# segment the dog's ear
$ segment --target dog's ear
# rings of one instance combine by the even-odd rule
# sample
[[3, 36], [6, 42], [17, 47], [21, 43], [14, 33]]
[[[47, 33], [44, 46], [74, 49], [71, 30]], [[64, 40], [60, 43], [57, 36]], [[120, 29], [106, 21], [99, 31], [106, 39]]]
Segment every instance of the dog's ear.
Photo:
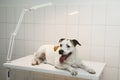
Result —
[[66, 39], [64, 38], [62, 38], [58, 41], [61, 42]]
[[72, 40], [70, 40], [72, 44], [76, 47], [77, 43], [80, 47], [82, 45], [75, 39]]
[[60, 46], [54, 46], [54, 51], [56, 51], [59, 47]]

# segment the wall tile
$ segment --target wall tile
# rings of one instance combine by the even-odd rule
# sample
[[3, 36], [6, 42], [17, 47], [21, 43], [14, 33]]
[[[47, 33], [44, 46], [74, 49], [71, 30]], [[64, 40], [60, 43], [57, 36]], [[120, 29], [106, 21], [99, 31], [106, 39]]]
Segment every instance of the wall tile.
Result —
[[34, 78], [34, 74], [33, 73], [35, 72], [28, 71], [24, 71], [24, 80], [36, 80]]
[[7, 22], [7, 8], [5, 7], [0, 7], [0, 22]]
[[105, 47], [105, 61], [107, 64], [107, 66], [116, 67], [118, 67], [119, 59], [119, 48], [117, 47]]
[[107, 0], [93, 0], [93, 4], [96, 5], [106, 5]]
[[92, 6], [90, 5], [82, 5], [78, 6], [80, 7], [79, 20], [79, 24], [91, 24], [92, 20], [91, 22], [92, 18]]
[[72, 1], [74, 0], [68, 0], [68, 5], [84, 5], [82, 4], [87, 5], [91, 5], [92, 4], [94, 0], [78, 0]]
[[6, 79], [5, 74], [5, 70], [1, 69], [0, 70], [0, 78], [1, 80], [5, 80]]
[[112, 68], [106, 67], [108, 68], [105, 68], [103, 75], [103, 80], [118, 80], [118, 69], [116, 68]]
[[35, 13], [34, 11], [30, 11], [26, 13], [24, 19], [25, 17], [25, 23], [34, 23], [34, 19], [35, 21], [34, 17]]
[[73, 39], [77, 39], [78, 37], [78, 25], [67, 25], [66, 28], [66, 38]]
[[24, 80], [24, 76], [25, 74], [23, 70], [15, 70], [15, 75], [16, 73], [15, 78], [15, 80]]
[[[21, 7], [17, 7], [13, 8], [15, 9], [15, 23], [18, 23], [18, 21], [22, 12], [24, 8], [23, 6]], [[25, 17], [24, 15], [22, 22], [23, 24], [24, 21], [24, 17]], [[27, 13], [26, 12], [26, 14], [27, 14]]]
[[56, 13], [56, 24], [66, 24], [66, 19], [67, 11], [67, 7], [65, 6], [56, 6], [56, 11], [55, 9]]
[[65, 80], [88, 80], [86, 79], [78, 78], [74, 77], [70, 77], [69, 75], [69, 77], [67, 76], [66, 75]]
[[57, 1], [59, 0], [55, 1], [57, 0], [52, 0], [53, 3], [57, 5], [64, 6], [65, 5], [74, 6], [84, 4], [90, 5], [95, 1], [93, 0], [73, 0], [75, 1], [71, 0], [63, 0]]
[[67, 0], [52, 0], [53, 3], [57, 5], [62, 6], [67, 5], [69, 1]]
[[106, 5], [111, 7], [118, 6], [119, 6], [120, 2], [119, 0], [106, 0]]
[[[77, 47], [77, 53], [80, 53], [78, 54], [77, 55], [77, 59], [80, 60], [90, 60], [90, 46], [87, 46], [83, 45], [79, 47]], [[81, 44], [82, 44], [82, 43], [81, 42]]]
[[25, 56], [25, 41], [23, 40], [16, 40], [14, 50], [15, 48], [16, 52], [14, 55], [17, 57], [15, 58], [19, 58]]
[[25, 55], [33, 54], [34, 52], [34, 42], [29, 40], [30, 41], [26, 40], [25, 43]]
[[11, 23], [7, 23], [7, 38], [10, 38], [11, 35], [15, 29], [15, 24]]
[[106, 24], [109, 25], [120, 25], [119, 21], [120, 19], [120, 15], [119, 17], [120, 11], [118, 8], [119, 6], [120, 8], [120, 5], [109, 5], [107, 8], [106, 20]]
[[54, 75], [54, 79], [57, 80], [66, 80], [65, 76], [58, 75]]
[[[37, 41], [34, 41], [34, 52], [38, 50], [40, 46], [44, 45], [45, 43], [44, 42], [46, 41], [42, 41], [41, 40]], [[50, 44], [52, 43], [47, 43]]]
[[34, 40], [34, 26], [36, 25], [32, 24], [25, 24], [25, 40]]
[[7, 22], [10, 23], [15, 23], [15, 8], [13, 7], [7, 7]]
[[58, 39], [65, 37], [66, 33], [66, 26], [64, 25], [55, 25], [57, 26], [53, 25], [45, 25], [45, 41], [58, 41]]
[[[34, 75], [33, 78], [35, 80], [40, 80], [41, 79], [42, 80], [43, 78], [43, 74], [40, 73], [40, 74], [36, 72], [34, 72], [33, 75]], [[40, 75], [41, 75], [41, 76], [40, 77]]]
[[52, 1], [50, 0], [39, 0], [33, 1], [35, 0], [28, 1], [30, 0], [26, 1], [22, 0], [24, 1], [21, 1], [19, 2], [24, 4], [22, 5], [31, 5], [31, 6], [43, 4], [50, 2]]
[[55, 6], [49, 6], [51, 7], [46, 7], [45, 10], [45, 24], [55, 24]]
[[16, 70], [12, 69], [11, 72], [11, 80], [17, 80], [15, 79], [16, 77], [15, 78], [16, 74]]
[[78, 28], [78, 39], [82, 45], [86, 45], [87, 46], [91, 45], [91, 31], [92, 29], [90, 25], [79, 25]]
[[47, 41], [42, 41], [41, 43], [42, 45], [47, 44], [53, 44], [54, 45], [58, 43], [59, 39], [62, 39], [60, 38], [58, 39], [57, 40], [57, 41], [52, 40], [54, 41], [50, 40], [48, 41], [46, 40]]
[[119, 68], [120, 66], [120, 39], [119, 41]]
[[104, 5], [94, 5], [93, 7], [93, 11], [92, 16], [93, 14], [92, 20], [92, 24], [105, 24], [105, 19], [106, 13], [105, 15], [106, 11], [105, 13], [106, 9], [106, 6]]
[[95, 45], [103, 46], [105, 41], [105, 26], [103, 25], [99, 26], [101, 25], [93, 25], [92, 28], [92, 45], [96, 46]]
[[115, 27], [117, 26], [107, 26], [106, 33], [105, 45], [108, 46], [119, 46], [119, 43], [120, 37], [118, 37], [118, 34], [120, 34], [120, 26]]
[[90, 54], [91, 58], [92, 61], [104, 62], [104, 53], [105, 55], [104, 50], [104, 46], [92, 46], [91, 49], [91, 56]]
[[0, 39], [0, 54], [6, 54], [7, 52], [6, 47], [7, 49], [7, 39]]
[[50, 74], [42, 73], [35, 72], [34, 75], [34, 80], [41, 80], [39, 79], [44, 80], [54, 80], [54, 74]]
[[45, 23], [45, 8], [39, 8], [41, 9], [37, 9], [34, 13], [35, 14], [34, 17], [35, 23], [43, 23], [41, 24]]
[[35, 24], [35, 28], [34, 26], [35, 30], [34, 32], [36, 32], [34, 34], [35, 40], [39, 40], [44, 41], [45, 37], [45, 25], [41, 24]]
[[120, 67], [119, 69], [119, 80], [120, 80]]
[[7, 38], [7, 33], [6, 35], [7, 31], [7, 24], [5, 23], [0, 23], [0, 38]]
[[5, 64], [7, 57], [5, 54], [2, 54], [4, 55], [0, 54], [0, 69], [5, 69], [3, 65], [4, 62]]
[[[78, 24], [78, 18], [79, 14], [78, 16], [79, 10], [79, 6], [68, 6], [67, 9], [68, 9], [67, 12], [67, 21], [66, 19], [67, 23], [68, 24]], [[76, 13], [77, 14], [75, 14], [72, 13]], [[70, 14], [74, 14], [73, 15], [72, 15]]]

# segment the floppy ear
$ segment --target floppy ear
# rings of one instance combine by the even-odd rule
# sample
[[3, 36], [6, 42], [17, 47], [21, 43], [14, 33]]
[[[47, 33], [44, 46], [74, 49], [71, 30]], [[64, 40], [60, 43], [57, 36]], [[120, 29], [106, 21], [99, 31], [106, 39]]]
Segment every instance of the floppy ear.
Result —
[[62, 38], [58, 41], [61, 42], [66, 39], [64, 38]]
[[72, 39], [74, 40], [71, 40], [72, 44], [76, 47], [76, 45], [82, 46], [81, 45], [76, 39]]
[[56, 51], [59, 47], [60, 46], [54, 46], [54, 51]]

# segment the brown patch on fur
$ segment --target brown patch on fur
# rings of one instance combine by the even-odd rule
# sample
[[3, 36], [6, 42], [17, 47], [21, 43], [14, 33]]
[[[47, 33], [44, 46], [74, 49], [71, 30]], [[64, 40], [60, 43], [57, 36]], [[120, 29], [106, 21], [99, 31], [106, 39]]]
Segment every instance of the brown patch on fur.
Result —
[[56, 51], [59, 47], [60, 46], [54, 46], [54, 51]]
[[43, 53], [40, 55], [41, 56], [37, 58], [32, 61], [32, 65], [35, 66], [33, 65], [38, 65], [46, 59], [45, 53]]
[[38, 61], [36, 61], [36, 65], [38, 65]]
[[46, 59], [45, 54], [46, 53], [42, 53], [39, 58], [40, 60], [44, 61]]

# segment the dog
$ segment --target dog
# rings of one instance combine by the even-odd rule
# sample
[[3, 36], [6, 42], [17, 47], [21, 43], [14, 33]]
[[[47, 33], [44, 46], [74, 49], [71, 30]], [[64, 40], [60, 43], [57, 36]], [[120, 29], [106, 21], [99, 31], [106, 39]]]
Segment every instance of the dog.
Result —
[[43, 62], [47, 64], [51, 64], [52, 65], [56, 68], [58, 69], [65, 70], [69, 71], [71, 74], [71, 75], [76, 76], [78, 73], [76, 69], [76, 68], [80, 68], [92, 74], [95, 74], [96, 73], [95, 70], [90, 68], [81, 61], [78, 62], [80, 63], [76, 63], [76, 47], [77, 45], [81, 46], [81, 44], [75, 39], [69, 39], [61, 38], [59, 41], [58, 45], [44, 45], [39, 48], [34, 54], [32, 62], [32, 65], [38, 65]]

